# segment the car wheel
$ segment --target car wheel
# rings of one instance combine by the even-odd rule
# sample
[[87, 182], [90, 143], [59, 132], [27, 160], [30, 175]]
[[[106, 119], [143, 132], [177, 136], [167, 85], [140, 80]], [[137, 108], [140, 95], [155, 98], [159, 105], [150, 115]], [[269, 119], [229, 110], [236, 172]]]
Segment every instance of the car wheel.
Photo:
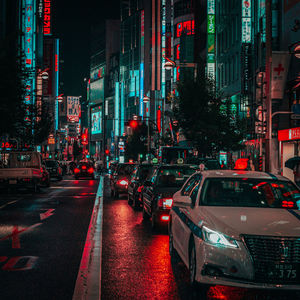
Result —
[[174, 247], [174, 239], [172, 231], [171, 224], [169, 226], [169, 253], [171, 258], [171, 262], [175, 263], [179, 262], [179, 256], [175, 248]]
[[196, 279], [195, 281], [196, 273], [196, 252], [194, 243], [192, 240], [189, 255], [189, 281], [191, 286], [196, 286]]
[[136, 194], [133, 198], [133, 207], [136, 211], [139, 207], [139, 203], [137, 199], [137, 198]]
[[149, 220], [150, 217], [146, 211], [144, 205], [143, 206], [143, 211], [142, 215], [144, 220]]
[[46, 187], [50, 187], [50, 178], [48, 178], [45, 185]]
[[118, 192], [114, 190], [114, 197], [115, 199], [119, 198], [119, 193]]
[[131, 205], [132, 203], [132, 202], [129, 192], [128, 194], [128, 204]]
[[153, 211], [151, 214], [151, 227], [153, 231], [157, 230], [158, 228], [158, 221], [157, 223], [156, 217]]

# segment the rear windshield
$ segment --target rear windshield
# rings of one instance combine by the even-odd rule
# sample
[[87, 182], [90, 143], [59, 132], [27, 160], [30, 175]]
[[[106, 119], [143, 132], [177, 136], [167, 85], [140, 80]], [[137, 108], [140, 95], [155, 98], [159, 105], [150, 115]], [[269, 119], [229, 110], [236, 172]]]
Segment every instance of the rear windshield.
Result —
[[141, 166], [140, 166], [137, 173], [137, 177], [139, 177], [139, 180], [146, 180], [146, 179], [152, 170], [153, 166], [151, 165], [143, 165]]
[[267, 180], [243, 178], [244, 179], [218, 178], [214, 178], [212, 179], [206, 179], [203, 186], [201, 196], [201, 201], [202, 205], [211, 206], [247, 207], [274, 208], [288, 208], [299, 209], [300, 205], [300, 190], [291, 182], [287, 181]]
[[57, 167], [57, 162], [55, 161], [45, 161], [46, 168], [47, 167]]
[[179, 167], [177, 168], [163, 168], [159, 170], [157, 181], [157, 185], [161, 187], [181, 187], [190, 176], [195, 173], [196, 169], [191, 167]]
[[39, 158], [37, 153], [10, 153], [9, 156], [8, 163], [8, 167], [11, 168], [39, 168]]
[[136, 166], [132, 164], [127, 164], [121, 165], [122, 164], [118, 165], [117, 172], [118, 175], [131, 175], [133, 172]]

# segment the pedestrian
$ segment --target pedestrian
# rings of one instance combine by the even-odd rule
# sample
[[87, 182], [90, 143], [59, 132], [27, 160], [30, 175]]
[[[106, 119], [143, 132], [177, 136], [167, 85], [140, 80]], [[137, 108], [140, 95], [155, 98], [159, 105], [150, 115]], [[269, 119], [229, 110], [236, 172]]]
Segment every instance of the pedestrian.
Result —
[[300, 188], [300, 164], [296, 164], [293, 169], [294, 177], [294, 181]]
[[221, 169], [226, 169], [227, 167], [224, 160], [222, 160], [221, 165]]

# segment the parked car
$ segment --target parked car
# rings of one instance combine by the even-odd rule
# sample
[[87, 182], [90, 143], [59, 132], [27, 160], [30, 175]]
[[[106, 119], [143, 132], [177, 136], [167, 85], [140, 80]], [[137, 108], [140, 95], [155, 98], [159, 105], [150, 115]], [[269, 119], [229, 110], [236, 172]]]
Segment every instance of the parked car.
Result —
[[0, 170], [0, 187], [13, 188], [21, 187], [33, 189], [34, 193], [38, 190], [41, 185], [42, 179], [42, 159], [40, 153], [33, 151], [18, 151], [14, 152], [1, 152], [1, 160], [2, 162]]
[[75, 179], [78, 179], [82, 177], [89, 177], [93, 179], [95, 179], [95, 170], [93, 164], [90, 162], [79, 162], [77, 166], [75, 167], [73, 171]]
[[50, 175], [50, 178], [55, 178], [59, 180], [62, 180], [63, 176], [63, 172], [62, 168], [57, 160], [45, 160], [45, 164], [46, 168]]
[[141, 204], [140, 198], [141, 192], [144, 186], [143, 185], [148, 176], [151, 172], [153, 167], [153, 164], [146, 163], [144, 164], [139, 164], [135, 170], [128, 185], [128, 203], [133, 205], [134, 209], [140, 207], [142, 203]]
[[180, 257], [189, 270], [189, 280], [192, 285], [196, 283], [216, 285], [231, 285], [246, 288], [263, 288], [281, 290], [295, 289], [300, 290], [299, 278], [300, 250], [300, 222], [300, 190], [295, 184], [284, 177], [262, 172], [226, 170], [196, 172], [173, 197], [173, 206], [170, 213], [169, 230], [169, 250], [172, 258]]
[[116, 168], [115, 172], [112, 175], [112, 176], [110, 180], [111, 192], [112, 197], [116, 198], [119, 197], [119, 194], [127, 194], [128, 190], [128, 185], [132, 175], [136, 167], [136, 164], [130, 163], [119, 163]]
[[150, 180], [144, 181], [144, 187], [142, 192], [143, 212], [143, 218], [147, 219], [151, 217], [152, 228], [155, 229], [158, 225], [167, 224], [169, 217], [169, 212], [172, 206], [172, 197], [175, 192], [178, 191], [190, 175], [196, 172], [196, 167], [189, 165], [162, 165], [155, 168], [151, 176]]

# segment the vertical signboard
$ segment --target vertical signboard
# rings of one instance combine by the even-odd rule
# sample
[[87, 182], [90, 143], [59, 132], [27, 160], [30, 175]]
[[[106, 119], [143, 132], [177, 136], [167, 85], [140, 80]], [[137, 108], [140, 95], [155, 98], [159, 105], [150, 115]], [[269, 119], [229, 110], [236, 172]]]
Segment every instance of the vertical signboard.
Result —
[[140, 21], [141, 27], [141, 34], [140, 55], [141, 59], [140, 68], [140, 86], [139, 91], [140, 89], [139, 102], [139, 115], [143, 117], [144, 113], [144, 105], [143, 101], [144, 93], [144, 10], [142, 10], [141, 13], [141, 17]]
[[44, 8], [43, 27], [43, 31], [44, 35], [48, 36], [51, 35], [51, 0], [44, 0]]
[[59, 130], [58, 129], [59, 109], [58, 104], [57, 98], [59, 94], [59, 39], [55, 39], [55, 43], [54, 60], [54, 79], [53, 83], [54, 87], [54, 97], [56, 101], [55, 102], [55, 107], [54, 126], [55, 130]]
[[252, 29], [251, 24], [251, 0], [242, 0], [242, 43], [251, 43], [251, 33]]
[[114, 107], [115, 109], [114, 118], [115, 116], [114, 125], [114, 132], [116, 137], [120, 135], [119, 128], [120, 116], [119, 112], [120, 106], [120, 86], [119, 82], [116, 82], [115, 85], [115, 103]]
[[102, 107], [100, 106], [97, 108], [93, 108], [91, 112], [91, 134], [98, 134], [102, 132]]
[[81, 108], [80, 101], [79, 97], [69, 96], [67, 98], [67, 118], [69, 122], [79, 122], [79, 119], [81, 115]]
[[35, 103], [34, 95], [35, 83], [35, 75], [36, 59], [35, 55], [36, 35], [36, 2], [33, 0], [23, 0], [22, 4], [23, 8], [22, 19], [22, 31], [23, 33], [22, 48], [24, 55], [24, 66], [27, 77], [25, 81], [25, 85], [26, 91], [24, 100], [26, 105], [26, 114], [25, 119], [29, 124], [32, 120], [30, 114], [30, 109], [29, 107]]
[[207, 76], [213, 79], [214, 81], [215, 77], [215, 0], [208, 0], [207, 3], [207, 63], [206, 70]]

